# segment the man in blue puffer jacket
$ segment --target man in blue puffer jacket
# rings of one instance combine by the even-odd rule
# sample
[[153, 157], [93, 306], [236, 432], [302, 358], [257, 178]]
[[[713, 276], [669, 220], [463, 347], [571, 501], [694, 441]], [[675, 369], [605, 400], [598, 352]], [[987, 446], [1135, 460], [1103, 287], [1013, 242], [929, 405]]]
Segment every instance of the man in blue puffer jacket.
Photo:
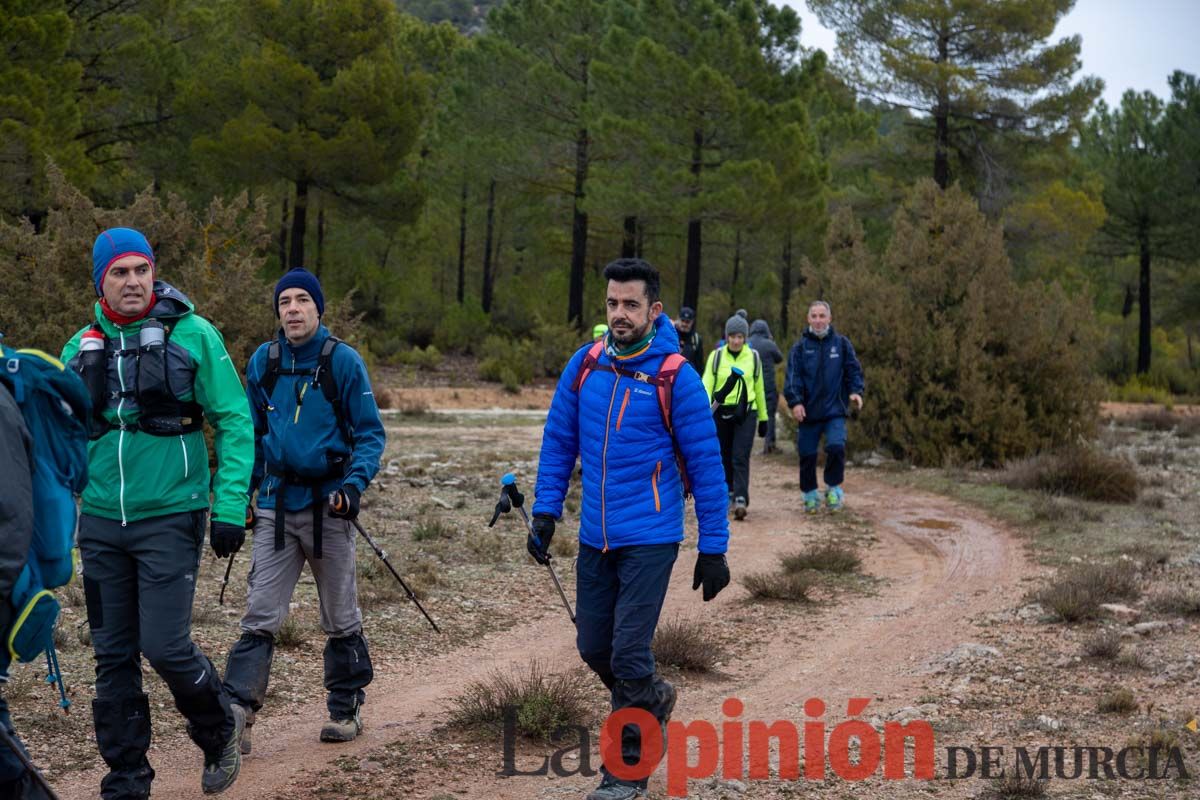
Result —
[[844, 494], [841, 486], [844, 476], [846, 432], [845, 418], [852, 403], [858, 409], [862, 408], [864, 387], [863, 370], [850, 340], [833, 329], [830, 305], [822, 300], [811, 302], [807, 315], [808, 326], [789, 354], [784, 395], [798, 424], [797, 447], [800, 458], [800, 484], [806, 512], [817, 513], [820, 507], [816, 470], [817, 459], [821, 436], [825, 436], [825, 461], [826, 505], [832, 512], [842, 509]]
[[[577, 457], [582, 461], [583, 490], [577, 568], [577, 645], [580, 655], [611, 692], [612, 709], [639, 708], [650, 712], [664, 727], [677, 699], [674, 687], [657, 675], [651, 645], [684, 529], [685, 487], [676, 460], [685, 465], [699, 524], [698, 556], [693, 577], [693, 590], [703, 585], [703, 600], [711, 600], [727, 585], [728, 501], [719, 446], [707, 396], [697, 372], [678, 356], [679, 342], [672, 323], [662, 312], [658, 271], [641, 259], [621, 259], [606, 266], [608, 332], [603, 350], [580, 385], [577, 380], [593, 345], [582, 347], [568, 363], [560, 379], [547, 420], [540, 457], [529, 551], [539, 563], [548, 563], [548, 549]], [[622, 781], [602, 767], [603, 781], [587, 800], [629, 800], [645, 793], [646, 781]], [[669, 432], [655, 380], [666, 358], [680, 361], [671, 392]], [[622, 732], [622, 756], [626, 764], [638, 763], [642, 746], [637, 727], [629, 725]]]
[[275, 339], [260, 346], [247, 365], [247, 393], [255, 426], [255, 461], [249, 490], [258, 492], [253, 546], [246, 612], [241, 621], [242, 635], [230, 651], [224, 685], [247, 714], [240, 752], [250, 753], [253, 722], [265, 699], [276, 634], [287, 617], [291, 596], [306, 561], [318, 586], [321, 625], [328, 637], [324, 653], [324, 677], [329, 715], [320, 732], [321, 742], [352, 741], [362, 729], [360, 711], [373, 671], [357, 602], [355, 540], [350, 521], [357, 518], [360, 497], [377, 472], [386, 436], [363, 360], [350, 345], [333, 338], [323, 323], [324, 293], [315, 275], [296, 267], [277, 282], [274, 295], [281, 328]]

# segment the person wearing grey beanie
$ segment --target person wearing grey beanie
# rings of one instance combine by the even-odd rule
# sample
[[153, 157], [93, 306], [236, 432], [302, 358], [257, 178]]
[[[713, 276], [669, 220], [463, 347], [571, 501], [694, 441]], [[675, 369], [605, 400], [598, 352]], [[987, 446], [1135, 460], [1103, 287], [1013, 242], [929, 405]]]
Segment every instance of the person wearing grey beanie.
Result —
[[762, 364], [757, 352], [745, 344], [750, 327], [745, 317], [735, 314], [725, 323], [725, 343], [713, 351], [708, 360], [702, 378], [712, 404], [725, 474], [735, 519], [742, 520], [746, 517], [749, 500], [749, 461], [756, 429], [760, 438], [767, 435], [767, 413]]

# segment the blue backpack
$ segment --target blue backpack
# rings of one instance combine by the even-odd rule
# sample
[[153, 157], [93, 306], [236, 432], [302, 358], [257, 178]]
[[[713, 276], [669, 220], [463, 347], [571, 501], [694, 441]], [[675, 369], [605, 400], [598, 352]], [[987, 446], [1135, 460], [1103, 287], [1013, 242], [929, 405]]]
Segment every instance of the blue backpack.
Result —
[[14, 621], [8, 631], [3, 631], [6, 653], [0, 654], [0, 662], [6, 667], [10, 659], [28, 663], [45, 652], [49, 671], [46, 682], [58, 685], [62, 708], [70, 706], [54, 647], [54, 629], [61, 606], [50, 590], [68, 584], [75, 572], [73, 556], [78, 514], [76, 498], [87, 484], [87, 449], [91, 403], [82, 380], [57, 359], [39, 350], [11, 350], [0, 345], [0, 382], [4, 383], [20, 408], [32, 441], [32, 478], [34, 513], [34, 529], [27, 561], [15, 583], [11, 599]]

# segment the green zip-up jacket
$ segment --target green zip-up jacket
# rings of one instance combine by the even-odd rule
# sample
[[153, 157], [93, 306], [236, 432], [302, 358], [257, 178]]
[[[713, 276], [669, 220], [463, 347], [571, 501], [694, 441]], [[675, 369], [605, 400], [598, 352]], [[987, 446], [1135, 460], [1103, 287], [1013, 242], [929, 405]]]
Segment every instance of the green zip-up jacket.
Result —
[[[208, 453], [202, 429], [176, 436], [161, 436], [121, 428], [137, 421], [139, 414], [134, 400], [111, 393], [102, 415], [113, 427], [89, 445], [89, 482], [82, 496], [82, 513], [127, 522], [211, 507], [213, 520], [243, 525], [250, 477], [254, 459], [254, 434], [246, 396], [238, 374], [219, 331], [209, 321], [194, 313], [194, 306], [180, 291], [160, 281], [154, 282], [155, 304], [149, 315], [158, 319], [171, 331], [167, 340], [170, 384], [179, 400], [197, 402], [215, 431], [216, 473], [210, 476]], [[133, 390], [137, 374], [137, 357], [126, 352], [137, 349], [142, 321], [120, 326], [107, 318], [96, 303], [95, 318], [105, 336], [112, 340], [116, 353], [107, 364], [109, 386], [119, 386], [122, 394]], [[61, 359], [76, 369], [81, 336], [91, 325], [78, 331], [64, 347]]]

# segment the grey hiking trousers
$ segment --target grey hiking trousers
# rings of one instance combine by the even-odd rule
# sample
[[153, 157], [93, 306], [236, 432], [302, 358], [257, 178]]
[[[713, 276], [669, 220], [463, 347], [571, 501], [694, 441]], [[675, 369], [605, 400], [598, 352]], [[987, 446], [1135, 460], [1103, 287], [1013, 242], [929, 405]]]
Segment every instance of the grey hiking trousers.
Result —
[[273, 641], [286, 619], [296, 584], [306, 561], [315, 579], [319, 596], [321, 626], [329, 638], [325, 650], [325, 686], [329, 692], [328, 705], [333, 718], [347, 718], [365, 700], [364, 688], [374, 676], [362, 631], [362, 615], [357, 603], [356, 548], [353, 528], [347, 520], [331, 517], [325, 508], [322, 535], [322, 558], [313, 558], [313, 516], [311, 508], [286, 513], [284, 547], [275, 551], [275, 510], [257, 508], [246, 611], [241, 621], [243, 635], [230, 652], [225, 673], [225, 685], [237, 702], [247, 708], [249, 722], [264, 702], [273, 652]]

